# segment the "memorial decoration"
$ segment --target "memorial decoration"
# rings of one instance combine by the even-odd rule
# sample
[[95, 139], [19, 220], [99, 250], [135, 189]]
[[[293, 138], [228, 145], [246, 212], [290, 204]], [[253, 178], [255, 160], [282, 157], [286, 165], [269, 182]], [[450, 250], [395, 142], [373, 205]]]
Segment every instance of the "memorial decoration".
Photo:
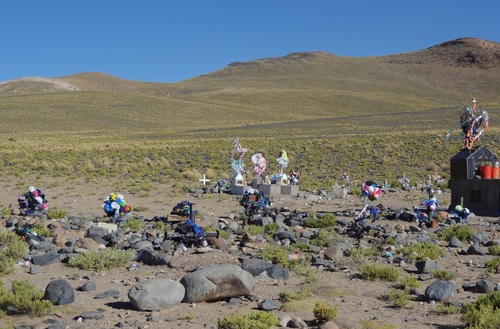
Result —
[[452, 133], [457, 129], [461, 129], [460, 137], [463, 139], [465, 147], [470, 150], [472, 149], [475, 142], [479, 141], [480, 137], [484, 131], [486, 131], [488, 127], [489, 116], [487, 112], [479, 108], [477, 100], [474, 98], [472, 101], [472, 106], [466, 105], [460, 115], [459, 122], [458, 126], [453, 128], [445, 135], [445, 139], [449, 140]]
[[232, 159], [232, 168], [235, 174], [235, 175], [245, 173], [245, 170], [243, 162], [243, 158], [247, 151], [247, 149], [246, 148], [242, 148], [240, 143], [239, 138], [234, 138], [232, 142], [233, 148], [231, 159]]
[[110, 195], [103, 201], [102, 206], [103, 209], [106, 214], [106, 216], [114, 218], [118, 218], [131, 211], [131, 207], [125, 200], [123, 195], [119, 193], [113, 193], [108, 194]]
[[30, 186], [27, 193], [23, 194], [18, 197], [18, 206], [22, 214], [28, 215], [48, 210], [47, 203], [45, 196], [40, 189], [35, 188], [34, 186]]

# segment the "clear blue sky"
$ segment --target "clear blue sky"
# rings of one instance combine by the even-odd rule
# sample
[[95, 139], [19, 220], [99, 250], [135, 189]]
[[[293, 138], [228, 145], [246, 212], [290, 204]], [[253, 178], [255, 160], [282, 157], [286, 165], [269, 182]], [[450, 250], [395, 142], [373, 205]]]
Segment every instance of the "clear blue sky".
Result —
[[0, 81], [30, 76], [50, 78], [85, 72], [99, 72], [130, 80], [157, 82], [176, 82], [218, 70], [233, 62], [283, 56], [297, 51], [324, 51], [337, 55], [353, 57], [375, 56], [410, 52], [462, 37], [472, 37], [500, 42], [500, 1], [492, 0], [397, 0], [383, 1], [366, 0], [336, 1], [255, 0], [249, 1], [231, 0], [176, 0], [137, 1], [125, 0], [5, 0], [0, 2]]

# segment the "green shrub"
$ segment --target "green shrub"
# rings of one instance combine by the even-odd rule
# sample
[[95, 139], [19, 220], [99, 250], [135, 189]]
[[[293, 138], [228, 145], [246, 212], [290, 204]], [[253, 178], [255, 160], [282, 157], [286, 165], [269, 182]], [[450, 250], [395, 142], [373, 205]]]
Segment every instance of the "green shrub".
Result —
[[436, 270], [430, 272], [434, 277], [434, 278], [443, 280], [448, 281], [450, 281], [454, 279], [455, 277], [453, 274], [448, 271], [444, 270]]
[[395, 244], [395, 240], [394, 237], [390, 236], [386, 238], [385, 241], [388, 244], [393, 245]]
[[37, 317], [44, 316], [52, 312], [53, 306], [51, 302], [47, 300], [42, 300], [44, 294], [36, 289], [35, 285], [25, 280], [18, 281], [13, 281], [12, 283], [10, 292], [6, 291], [2, 281], [0, 284], [0, 309], [3, 314], [7, 314], [8, 309], [9, 314], [24, 315], [28, 315], [32, 317]]
[[264, 226], [263, 234], [266, 239], [272, 239], [274, 235], [278, 229], [280, 224], [273, 222]]
[[400, 278], [399, 282], [397, 286], [400, 289], [404, 290], [408, 292], [410, 289], [411, 288], [418, 288], [420, 287], [420, 283], [416, 278], [409, 276], [405, 276], [401, 278]]
[[146, 212], [150, 209], [148, 207], [142, 206], [135, 206], [133, 210], [136, 212]]
[[260, 234], [264, 231], [264, 226], [254, 225], [247, 225], [244, 230], [244, 231], [253, 236], [256, 236]]
[[315, 318], [318, 323], [324, 323], [328, 321], [332, 320], [336, 317], [337, 313], [337, 307], [332, 307], [326, 303], [324, 302], [317, 302], [314, 307], [313, 313]]
[[391, 323], [382, 321], [383, 320], [363, 320], [361, 323], [361, 328], [364, 329], [397, 329], [397, 326]]
[[228, 315], [218, 319], [218, 329], [268, 329], [274, 326], [279, 325], [279, 319], [274, 314], [262, 311], [252, 311], [251, 313], [239, 316]]
[[347, 255], [354, 258], [359, 259], [367, 258], [368, 257], [378, 256], [381, 254], [380, 249], [374, 246], [369, 246], [371, 247], [358, 247], [352, 248], [348, 251]]
[[331, 245], [338, 239], [338, 235], [333, 231], [333, 228], [325, 228], [321, 229], [318, 229], [309, 239], [311, 244], [316, 246], [323, 247], [327, 247]]
[[447, 304], [441, 304], [436, 307], [436, 313], [441, 315], [445, 315], [456, 314], [460, 312], [460, 308], [455, 306], [451, 304], [445, 305]]
[[280, 299], [284, 302], [288, 302], [294, 300], [302, 300], [310, 296], [311, 294], [311, 290], [306, 288], [303, 288], [298, 291], [286, 292], [280, 292], [279, 295]]
[[169, 228], [165, 222], [161, 221], [155, 221], [152, 226], [154, 230], [159, 230], [164, 233], [168, 231], [169, 229]]
[[434, 260], [438, 259], [440, 257], [444, 254], [444, 250], [438, 245], [433, 243], [427, 242], [422, 243], [417, 243], [411, 244], [407, 246], [398, 248], [398, 251], [402, 253], [405, 257], [411, 260], [411, 261], [424, 260], [428, 258]]
[[441, 239], [445, 241], [450, 241], [452, 237], [456, 237], [458, 239], [462, 241], [465, 241], [469, 239], [474, 232], [472, 230], [468, 225], [457, 225], [459, 226], [454, 226], [448, 227], [438, 231], [437, 233], [440, 238]]
[[8, 208], [2, 208], [0, 214], [0, 218], [7, 218], [8, 216], [12, 214], [12, 210]]
[[53, 209], [48, 211], [47, 216], [50, 219], [59, 219], [64, 218], [67, 214], [68, 213], [64, 210], [57, 209]]
[[51, 232], [50, 233], [50, 229], [45, 226], [43, 222], [38, 221], [32, 229], [32, 231], [36, 232], [36, 234], [45, 237], [49, 237]]
[[267, 245], [262, 249], [261, 255], [262, 259], [270, 261], [274, 264], [278, 264], [295, 273], [305, 277], [308, 282], [313, 282], [317, 280], [316, 272], [315, 269], [309, 266], [309, 258], [296, 255], [300, 257], [292, 257], [289, 250], [285, 248], [271, 245]]
[[28, 246], [26, 242], [22, 241], [18, 235], [12, 232], [0, 229], [0, 275], [8, 274], [12, 272], [14, 268], [14, 264], [18, 261], [22, 259], [23, 255], [28, 251]]
[[145, 225], [143, 221], [137, 218], [128, 218], [124, 223], [122, 226], [123, 229], [126, 230], [128, 229], [134, 232], [138, 231], [140, 229], [144, 228]]
[[489, 275], [493, 274], [495, 271], [497, 266], [500, 266], [500, 257], [493, 257], [490, 261], [486, 261], [485, 263], [486, 273]]
[[315, 228], [325, 228], [332, 227], [336, 225], [336, 219], [335, 215], [328, 213], [324, 214], [321, 216], [316, 216], [316, 214], [312, 213], [310, 213], [308, 217], [304, 222], [304, 226], [306, 227]]
[[396, 308], [403, 308], [407, 303], [409, 299], [409, 297], [406, 291], [393, 288], [385, 292], [381, 297], [384, 300], [393, 302], [393, 306]]
[[500, 245], [493, 245], [495, 246], [490, 246], [488, 250], [489, 250], [490, 253], [494, 256], [500, 256]]
[[467, 328], [472, 329], [495, 329], [500, 328], [500, 291], [495, 291], [485, 295], [478, 296], [475, 302], [463, 306], [461, 310], [463, 321], [467, 322]]
[[68, 264], [71, 267], [75, 267], [86, 270], [92, 270], [101, 272], [108, 269], [120, 267], [127, 265], [130, 261], [134, 260], [136, 255], [134, 250], [116, 250], [107, 248], [96, 252], [92, 251], [83, 253], [69, 259]]
[[384, 281], [395, 282], [399, 278], [399, 273], [397, 269], [388, 265], [382, 265], [373, 263], [365, 265], [361, 268], [361, 276], [363, 280], [373, 281], [377, 279]]
[[261, 252], [261, 256], [263, 260], [267, 260], [272, 262], [274, 264], [279, 264], [287, 268], [289, 267], [290, 259], [288, 259], [288, 253], [286, 249], [278, 246], [268, 245], [266, 245]]

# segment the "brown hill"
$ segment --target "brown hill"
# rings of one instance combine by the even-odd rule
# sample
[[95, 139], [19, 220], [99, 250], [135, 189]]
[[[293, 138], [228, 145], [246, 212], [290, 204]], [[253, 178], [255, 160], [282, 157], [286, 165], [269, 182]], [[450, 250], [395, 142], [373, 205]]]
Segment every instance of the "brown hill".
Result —
[[[35, 78], [17, 79], [0, 83], [0, 110], [2, 114], [0, 129], [5, 132], [17, 132], [33, 122], [27, 118], [38, 118], [31, 129], [48, 132], [81, 129], [106, 131], [126, 127], [130, 129], [157, 128], [172, 131], [206, 129], [235, 129], [260, 126], [267, 128], [284, 123], [289, 127], [293, 122], [304, 128], [302, 133], [310, 131], [307, 121], [314, 126], [314, 131], [332, 131], [332, 122], [338, 122], [337, 134], [342, 127], [363, 126], [363, 118], [371, 125], [375, 124], [374, 115], [379, 119], [381, 131], [388, 130], [387, 122], [404, 124], [404, 129], [413, 128], [417, 113], [428, 127], [440, 127], [441, 123], [433, 114], [441, 110], [451, 113], [476, 96], [491, 114], [491, 126], [495, 126], [495, 111], [500, 105], [499, 43], [484, 40], [465, 38], [446, 42], [423, 50], [401, 54], [373, 57], [352, 58], [321, 52], [298, 52], [279, 57], [259, 59], [246, 62], [234, 62], [219, 70], [175, 83], [153, 83], [125, 80], [102, 73], [81, 73], [53, 79]], [[323, 123], [323, 130], [319, 129], [319, 123]], [[413, 116], [411, 123], [406, 116]]]
[[459, 39], [448, 41], [428, 48], [423, 50], [402, 54], [382, 56], [382, 60], [388, 63], [413, 64], [438, 64], [448, 66], [487, 69], [492, 69], [496, 70], [500, 69], [500, 43], [474, 38], [459, 38]]

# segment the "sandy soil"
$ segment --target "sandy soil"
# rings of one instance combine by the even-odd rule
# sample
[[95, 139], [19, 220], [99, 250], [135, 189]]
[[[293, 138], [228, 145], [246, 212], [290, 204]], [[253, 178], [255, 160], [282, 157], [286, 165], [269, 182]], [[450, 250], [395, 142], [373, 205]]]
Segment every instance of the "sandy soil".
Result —
[[[183, 303], [171, 309], [154, 312], [140, 312], [132, 309], [126, 293], [136, 282], [157, 277], [180, 279], [191, 269], [217, 264], [238, 262], [237, 257], [217, 250], [206, 254], [195, 254], [189, 248], [185, 255], [173, 256], [176, 267], [139, 265], [134, 271], [117, 269], [100, 273], [76, 270], [59, 263], [42, 267], [42, 274], [29, 274], [29, 267], [16, 267], [15, 273], [2, 279], [7, 285], [14, 279], [26, 279], [32, 281], [40, 290], [44, 290], [48, 283], [55, 279], [65, 278], [75, 290], [75, 304], [57, 307], [54, 314], [42, 318], [12, 317], [0, 318], [0, 327], [11, 323], [31, 325], [35, 328], [48, 328], [48, 320], [56, 320], [65, 328], [112, 328], [120, 324], [124, 328], [217, 328], [217, 319], [224, 315], [249, 311], [257, 307], [257, 303], [243, 298], [241, 304], [231, 305], [225, 301], [210, 303], [188, 304]], [[458, 315], [438, 315], [435, 311], [438, 304], [411, 300], [405, 308], [397, 310], [379, 297], [393, 285], [386, 282], [366, 282], [358, 279], [356, 275], [360, 264], [346, 257], [337, 271], [318, 271], [319, 281], [308, 286], [312, 290], [314, 298], [320, 299], [338, 307], [338, 316], [335, 322], [342, 328], [362, 328], [363, 321], [373, 320], [395, 324], [395, 328], [450, 328], [464, 327]], [[227, 219], [232, 214], [237, 214], [243, 210], [234, 196], [217, 194], [203, 195], [184, 194], [168, 198], [157, 191], [147, 196], [140, 196], [124, 193], [128, 203], [134, 206], [146, 207], [148, 211], [132, 214], [148, 217], [168, 214], [177, 203], [184, 200], [196, 201], [196, 207], [200, 212], [199, 225], [207, 225], [221, 218]], [[50, 208], [64, 209], [70, 214], [78, 214], [90, 218], [102, 215], [101, 202], [113, 189], [81, 182], [71, 185], [51, 182], [51, 186], [36, 185], [46, 193]], [[460, 289], [464, 283], [472, 283], [485, 278], [484, 262], [491, 259], [491, 255], [484, 256], [458, 255], [457, 249], [448, 249], [441, 261], [456, 277], [453, 281], [457, 289], [451, 301], [472, 302], [477, 294]], [[273, 198], [274, 206], [284, 206], [293, 209], [320, 211], [333, 211], [341, 209], [354, 209], [362, 205], [358, 198], [349, 195], [347, 199], [324, 199], [302, 191], [302, 197], [281, 196]], [[304, 286], [302, 277], [294, 274], [285, 282], [259, 278], [253, 293], [261, 299], [277, 299], [281, 291], [297, 291]], [[26, 182], [26, 186], [4, 179], [1, 184], [5, 187], [0, 190], [0, 206], [15, 205], [18, 195], [26, 191], [31, 182]], [[426, 195], [422, 193], [421, 198], [411, 198], [409, 192], [397, 192], [382, 196], [377, 203], [393, 207], [411, 207], [419, 203]], [[82, 311], [104, 309], [104, 318], [99, 320], [76, 321]], [[303, 305], [287, 311], [307, 321], [314, 320], [312, 309]], [[477, 230], [485, 230], [485, 223], [497, 221], [497, 218], [476, 218], [469, 223]], [[83, 292], [76, 290], [89, 278], [97, 282], [97, 291]], [[95, 299], [95, 295], [109, 290], [119, 290], [119, 298]], [[414, 265], [409, 264], [398, 268], [401, 274], [417, 276]], [[443, 193], [437, 197], [441, 203], [449, 202], [450, 194]], [[390, 230], [398, 221], [380, 221]], [[496, 274], [487, 279], [495, 284], [500, 282], [500, 275]], [[423, 282], [419, 291], [423, 293], [432, 280]], [[498, 231], [487, 231], [494, 239], [498, 239]], [[151, 315], [157, 316], [154, 321], [147, 321]], [[169, 186], [162, 186], [159, 190], [167, 191]], [[285, 312], [281, 310], [272, 313], [279, 315]]]

